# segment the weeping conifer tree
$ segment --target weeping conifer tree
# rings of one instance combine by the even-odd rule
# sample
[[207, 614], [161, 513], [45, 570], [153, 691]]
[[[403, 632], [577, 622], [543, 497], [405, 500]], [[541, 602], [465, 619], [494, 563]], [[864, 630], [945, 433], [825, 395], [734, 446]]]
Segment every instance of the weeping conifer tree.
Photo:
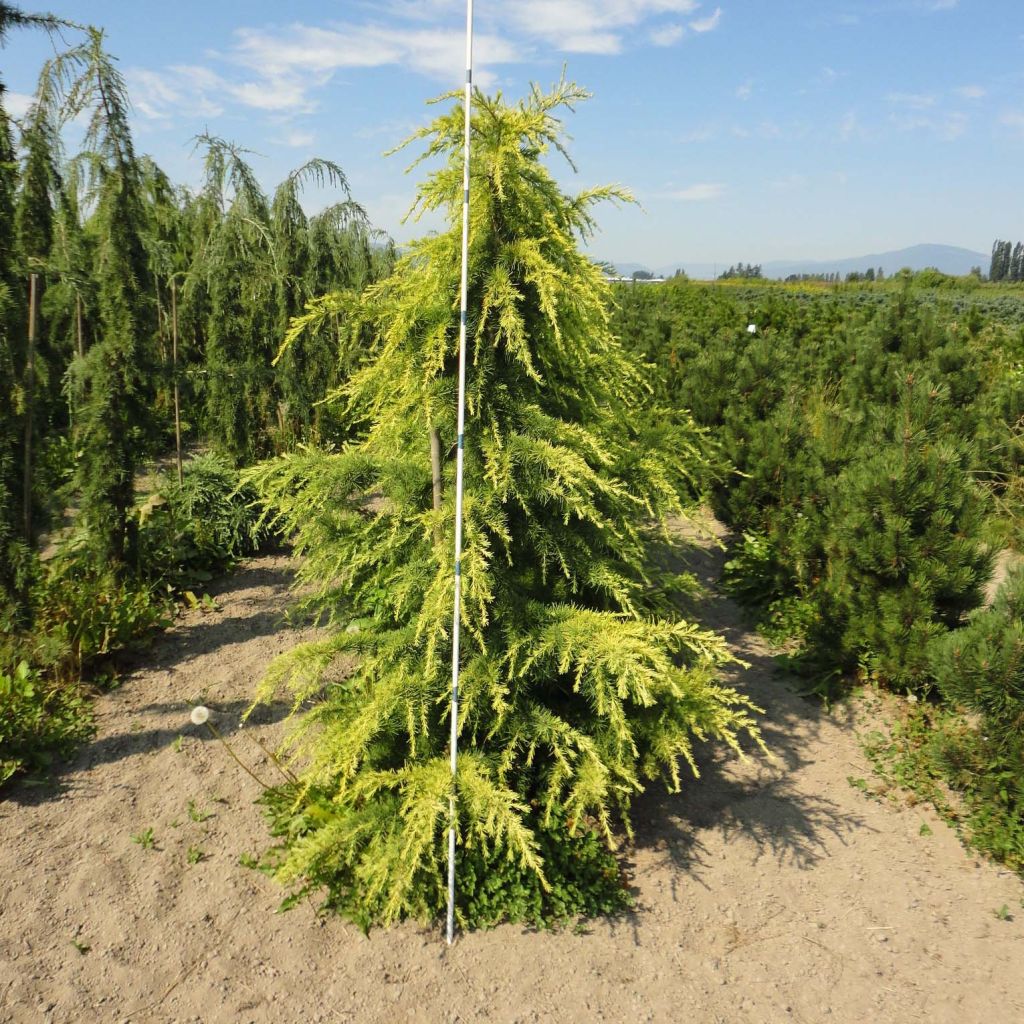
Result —
[[81, 372], [85, 354], [91, 348], [94, 323], [96, 287], [92, 274], [94, 263], [94, 238], [87, 234], [82, 223], [81, 182], [81, 164], [72, 161], [62, 177], [54, 223], [54, 237], [50, 255], [51, 278], [45, 297], [43, 309], [49, 329], [51, 349], [61, 354], [64, 371], [61, 385], [72, 433], [77, 435], [80, 427], [78, 411], [81, 404]]
[[208, 318], [206, 330], [206, 427], [215, 444], [241, 464], [270, 453], [269, 437], [278, 421], [278, 403], [272, 366], [280, 284], [274, 263], [269, 203], [245, 157], [245, 151], [220, 139], [204, 136], [198, 142], [206, 147], [207, 192], [223, 211], [223, 215], [212, 229], [205, 247], [202, 267], [208, 298]]
[[24, 466], [22, 504], [26, 506], [25, 519], [29, 541], [39, 525], [38, 495], [46, 491], [50, 482], [42, 479], [38, 465], [43, 451], [66, 426], [65, 406], [60, 397], [60, 385], [66, 357], [53, 343], [44, 311], [46, 294], [50, 280], [50, 258], [53, 245], [56, 197], [62, 187], [59, 170], [60, 146], [57, 129], [47, 105], [35, 102], [27, 114], [21, 135], [21, 145], [24, 155], [15, 221], [22, 279], [28, 282], [34, 274], [34, 324], [23, 362], [20, 388], [24, 437], [22, 457]]
[[59, 105], [64, 120], [88, 112], [89, 120], [85, 140], [95, 205], [89, 228], [95, 234], [96, 342], [84, 358], [81, 370], [82, 392], [81, 457], [78, 464], [82, 519], [101, 562], [119, 567], [130, 556], [132, 544], [130, 511], [134, 502], [134, 479], [137, 463], [152, 448], [153, 351], [156, 323], [154, 292], [143, 238], [147, 223], [140, 164], [136, 157], [128, 120], [129, 102], [124, 80], [104, 46], [102, 31], [89, 28], [85, 41], [50, 62], [44, 74], [51, 85], [41, 95], [41, 101]]
[[[621, 886], [613, 862], [592, 851], [614, 846], [617, 820], [628, 830], [630, 802], [648, 781], [662, 778], [676, 790], [697, 738], [718, 738], [736, 749], [740, 733], [756, 734], [748, 701], [716, 682], [716, 670], [728, 657], [723, 640], [680, 618], [672, 598], [679, 578], [651, 568], [654, 537], [696, 492], [705, 468], [693, 424], [646, 423], [640, 414], [642, 378], [608, 328], [609, 295], [600, 270], [577, 247], [593, 228], [593, 204], [628, 197], [615, 187], [563, 195], [541, 158], [552, 149], [564, 152], [558, 114], [587, 95], [565, 81], [516, 105], [476, 93], [474, 114], [463, 579], [464, 634], [457, 783], [459, 914], [465, 924], [593, 911], [613, 905]], [[444, 164], [421, 185], [416, 212], [443, 210], [451, 227], [411, 245], [391, 276], [358, 296], [333, 296], [312, 307], [307, 318], [344, 316], [351, 345], [367, 345], [358, 369], [332, 399], [368, 428], [341, 451], [305, 449], [256, 469], [250, 476], [303, 557], [301, 575], [334, 625], [329, 638], [300, 648], [273, 665], [260, 697], [289, 687], [298, 717], [292, 740], [305, 768], [300, 782], [268, 796], [282, 841], [277, 877], [329, 887], [329, 904], [366, 924], [412, 915], [430, 919], [444, 904], [444, 841], [452, 783], [447, 751], [453, 582], [452, 553], [463, 109], [456, 98], [453, 108], [415, 136]], [[431, 435], [440, 441], [440, 478], [432, 474]]]
[[[12, 129], [4, 104], [5, 86], [0, 78], [0, 603], [21, 585], [19, 566], [25, 566], [27, 549], [19, 543], [22, 497], [21, 450], [24, 423], [16, 408], [16, 398], [21, 399], [22, 371], [27, 322], [24, 310], [27, 293], [21, 274], [21, 256], [17, 243], [17, 213], [18, 165]], [[18, 28], [39, 28], [53, 30], [65, 24], [50, 15], [31, 14], [0, 0], [0, 48], [5, 44], [10, 30]]]
[[16, 175], [16, 163], [11, 127], [3, 105], [4, 87], [0, 81], [0, 395], [4, 396], [0, 404], [0, 605], [9, 597], [14, 584], [14, 545], [18, 532], [17, 494], [18, 490], [16, 458], [19, 422], [12, 399], [17, 389], [15, 351], [18, 344], [18, 327], [22, 322], [19, 299], [22, 293], [15, 271], [14, 230]]
[[[320, 418], [317, 403], [337, 381], [337, 331], [310, 332], [273, 367], [273, 357], [289, 322], [319, 289], [363, 286], [379, 274], [380, 264], [370, 250], [371, 231], [364, 211], [352, 200], [342, 168], [332, 162], [314, 158], [290, 174], [268, 200], [246, 159], [247, 151], [221, 139], [204, 134], [197, 143], [206, 149], [206, 183], [190, 215], [196, 256], [186, 284], [187, 307], [203, 317], [206, 429], [214, 443], [240, 463], [249, 463], [306, 436]], [[309, 184], [340, 189], [345, 197], [312, 218], [307, 217], [300, 203], [301, 190]]]
[[[360, 289], [371, 281], [372, 258], [368, 256], [370, 229], [365, 211], [353, 201], [342, 169], [334, 163], [316, 158], [290, 174], [274, 193], [271, 209], [271, 226], [277, 272], [280, 280], [277, 338], [284, 335], [291, 321], [304, 310], [306, 303], [328, 289]], [[281, 426], [289, 439], [301, 439], [319, 433], [321, 411], [320, 400], [339, 383], [336, 331], [305, 331], [301, 340], [289, 346], [278, 362], [276, 376], [281, 398]], [[301, 189], [309, 183], [343, 189], [345, 198], [308, 219], [300, 203]]]

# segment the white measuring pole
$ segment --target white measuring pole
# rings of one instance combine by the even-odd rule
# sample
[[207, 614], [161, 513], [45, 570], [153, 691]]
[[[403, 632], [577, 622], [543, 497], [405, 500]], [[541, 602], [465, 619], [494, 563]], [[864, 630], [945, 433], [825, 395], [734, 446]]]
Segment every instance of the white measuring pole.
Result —
[[468, 291], [468, 264], [472, 79], [473, 1], [467, 0], [465, 107], [463, 190], [459, 356], [457, 451], [455, 514], [455, 567], [452, 664], [450, 755], [453, 789], [450, 798], [450, 825], [448, 837], [448, 876], [447, 941], [450, 946], [454, 937], [456, 823], [455, 810], [455, 780], [457, 769], [460, 650], [461, 574], [466, 370]]

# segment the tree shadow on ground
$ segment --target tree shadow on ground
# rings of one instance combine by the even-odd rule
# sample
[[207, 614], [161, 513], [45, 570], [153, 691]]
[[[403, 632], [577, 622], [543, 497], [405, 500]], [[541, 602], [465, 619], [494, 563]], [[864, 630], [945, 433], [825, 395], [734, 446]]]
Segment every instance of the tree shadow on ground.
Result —
[[[159, 715], [166, 723], [139, 730], [127, 729], [105, 735], [84, 744], [73, 757], [63, 764], [55, 765], [47, 776], [19, 779], [8, 785], [2, 794], [2, 798], [20, 806], [34, 806], [75, 792], [88, 790], [90, 782], [88, 773], [100, 765], [124, 761], [171, 747], [181, 738], [206, 744], [220, 742], [206, 726], [196, 726], [190, 722], [191, 705], [186, 701], [174, 700], [163, 704], [153, 704], [132, 711], [134, 716], [141, 709], [149, 715]], [[291, 711], [291, 703], [280, 701], [255, 707], [244, 726], [241, 719], [249, 709], [251, 701], [210, 702], [212, 718], [220, 735], [233, 747], [245, 763], [262, 757], [262, 752], [254, 742], [246, 742], [248, 728], [280, 723]]]
[[[214, 600], [232, 598], [233, 614], [227, 614], [219, 610], [193, 615], [178, 622], [149, 645], [119, 654], [114, 662], [118, 671], [124, 674], [140, 671], [185, 666], [200, 658], [236, 644], [245, 643], [255, 638], [270, 636], [293, 629], [312, 627], [318, 624], [316, 616], [297, 608], [297, 596], [289, 589], [294, 574], [287, 565], [258, 565], [244, 567], [219, 580], [207, 591]], [[248, 598], [241, 596], [248, 591], [262, 591]]]
[[[205, 743], [218, 741], [205, 727], [197, 727], [190, 722], [191, 703], [186, 694], [132, 708], [118, 719], [116, 702], [120, 693], [130, 694], [134, 681], [131, 677], [139, 673], [176, 670], [204, 656], [220, 654], [230, 661], [232, 646], [316, 623], [309, 617], [286, 621], [285, 616], [293, 602], [288, 588], [294, 576], [287, 563], [275, 564], [246, 564], [211, 584], [208, 592], [216, 599], [231, 599], [233, 614], [218, 612], [189, 616], [138, 649], [120, 653], [110, 662], [124, 678], [122, 686], [107, 699], [104, 734], [82, 744], [71, 758], [53, 765], [46, 775], [12, 780], [0, 793], [0, 799], [27, 806], [37, 805], [89, 787], [88, 773], [98, 766], [152, 753], [176, 742], [181, 735]], [[222, 702], [208, 701], [218, 729], [226, 740], [245, 737], [241, 721], [252, 702], [242, 699]], [[248, 720], [253, 726], [275, 724], [287, 716], [291, 704], [277, 701], [255, 708]], [[160, 719], [155, 725], [137, 730], [131, 726], [143, 715]], [[110, 731], [111, 714], [116, 724], [115, 731]]]
[[742, 762], [723, 744], [702, 743], [695, 752], [700, 779], [684, 779], [681, 793], [669, 794], [660, 782], [653, 782], [634, 804], [635, 852], [650, 850], [668, 854], [680, 871], [699, 880], [709, 858], [708, 833], [717, 834], [716, 847], [723, 843], [743, 843], [755, 859], [765, 856], [809, 870], [829, 855], [830, 844], [845, 843], [854, 831], [866, 828], [864, 820], [826, 797], [799, 789], [798, 771], [812, 763], [814, 748], [820, 749], [823, 731], [848, 727], [817, 703], [798, 695], [794, 679], [781, 672], [768, 645], [755, 633], [746, 612], [717, 589], [728, 552], [726, 533], [718, 532], [726, 547], [706, 543], [684, 549], [665, 547], [661, 560], [667, 566], [692, 573], [706, 590], [688, 609], [688, 615], [726, 638], [732, 650], [748, 667], [730, 666], [723, 672], [724, 680], [764, 710], [757, 723], [771, 758], [767, 758], [749, 739], [742, 744], [747, 760]]

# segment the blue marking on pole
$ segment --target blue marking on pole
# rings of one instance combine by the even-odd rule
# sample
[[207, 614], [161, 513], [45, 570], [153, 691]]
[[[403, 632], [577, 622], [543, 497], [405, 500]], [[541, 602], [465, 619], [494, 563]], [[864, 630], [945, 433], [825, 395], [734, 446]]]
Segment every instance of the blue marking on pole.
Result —
[[461, 560], [456, 561], [455, 570], [455, 576], [461, 576]]
[[462, 450], [464, 447], [464, 434], [460, 433], [458, 436], [458, 441], [457, 445], [459, 450]]
[[460, 310], [460, 319], [462, 324], [465, 325], [467, 321], [467, 315], [466, 310]]

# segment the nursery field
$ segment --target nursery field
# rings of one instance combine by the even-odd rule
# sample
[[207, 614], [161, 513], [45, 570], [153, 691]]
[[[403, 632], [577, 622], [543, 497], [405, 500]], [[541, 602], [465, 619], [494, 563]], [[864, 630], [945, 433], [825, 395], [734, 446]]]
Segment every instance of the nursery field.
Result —
[[[399, 248], [370, 222], [339, 163], [314, 157], [268, 190], [252, 153], [208, 131], [193, 140], [199, 187], [178, 186], [135, 146], [127, 84], [102, 32], [0, 3], [0, 44], [21, 31], [48, 33], [54, 48], [17, 120], [0, 108], [0, 716], [0, 1022], [591, 1020], [1000, 1022], [1024, 1017], [1024, 243], [996, 242], [991, 270], [953, 278], [934, 270], [773, 284], [744, 264], [725, 281], [613, 285], [588, 250], [602, 206], [634, 201], [617, 185], [566, 193], [551, 163], [568, 155], [564, 121], [590, 94], [565, 76], [517, 101], [472, 88], [444, 96], [406, 142], [418, 178], [414, 214], [442, 226]], [[330, 204], [307, 213], [307, 186]]]
[[[849, 780], [872, 778], [857, 738], [887, 714], [879, 699], [859, 699], [831, 711], [798, 696], [739, 606], [713, 589], [725, 555], [707, 540], [693, 555], [693, 569], [711, 589], [705, 618], [752, 667], [733, 677], [766, 711], [761, 728], [775, 758], [742, 761], [707, 746], [699, 752], [703, 779], [676, 796], [648, 794], [636, 810], [637, 842], [625, 855], [636, 908], [619, 916], [547, 933], [509, 925], [463, 935], [449, 951], [438, 931], [408, 924], [367, 937], [337, 917], [317, 918], [314, 899], [276, 917], [280, 887], [238, 861], [267, 842], [257, 786], [189, 716], [192, 700], [206, 700], [234, 749], [262, 776], [273, 770], [251, 735], [271, 745], [280, 735], [279, 706], [238, 728], [239, 716], [270, 659], [314, 632], [282, 626], [292, 569], [284, 555], [255, 557], [212, 588], [219, 610], [190, 613], [127, 667], [121, 686], [97, 702], [98, 736], [47, 786], [14, 785], [0, 808], [0, 870], [9, 881], [0, 916], [0, 1020], [16, 1023], [112, 1021], [588, 1021], [801, 1022], [1014, 1021], [1024, 1015], [1024, 886], [1016, 876], [970, 854], [929, 807], [869, 797]], [[151, 848], [132, 841], [151, 828]]]

